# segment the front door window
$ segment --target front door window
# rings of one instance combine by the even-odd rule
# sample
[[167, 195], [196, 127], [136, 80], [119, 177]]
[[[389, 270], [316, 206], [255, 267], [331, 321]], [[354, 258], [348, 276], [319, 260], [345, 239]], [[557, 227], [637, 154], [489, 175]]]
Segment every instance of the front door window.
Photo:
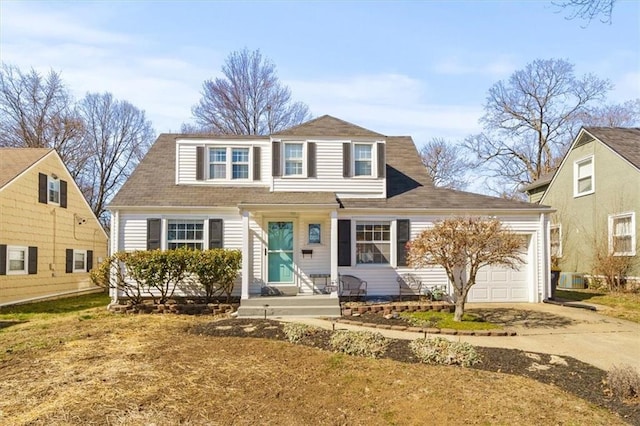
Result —
[[293, 266], [293, 222], [276, 221], [274, 222], [268, 222], [268, 281], [271, 283], [294, 283]]

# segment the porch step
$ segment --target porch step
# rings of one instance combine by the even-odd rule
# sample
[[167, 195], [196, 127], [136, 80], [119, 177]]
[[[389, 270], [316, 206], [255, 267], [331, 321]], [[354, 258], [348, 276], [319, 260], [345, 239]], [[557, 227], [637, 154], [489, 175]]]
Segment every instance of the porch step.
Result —
[[329, 295], [316, 295], [312, 296], [255, 297], [241, 301], [238, 313], [238, 318], [255, 318], [292, 316], [309, 317], [337, 317], [341, 316], [341, 312], [338, 298], [330, 298]]

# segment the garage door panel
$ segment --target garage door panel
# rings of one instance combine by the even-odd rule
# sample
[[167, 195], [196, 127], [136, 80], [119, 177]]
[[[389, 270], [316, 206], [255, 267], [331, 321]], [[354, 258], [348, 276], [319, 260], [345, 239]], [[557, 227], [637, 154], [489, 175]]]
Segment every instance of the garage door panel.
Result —
[[508, 268], [496, 266], [491, 266], [483, 268], [476, 274], [476, 284], [471, 288], [468, 298], [468, 302], [527, 302], [529, 299], [529, 281], [528, 264], [523, 264], [516, 270]]
[[507, 271], [501, 270], [492, 270], [490, 276], [491, 276], [491, 280], [495, 282], [499, 281], [503, 282], [507, 280]]

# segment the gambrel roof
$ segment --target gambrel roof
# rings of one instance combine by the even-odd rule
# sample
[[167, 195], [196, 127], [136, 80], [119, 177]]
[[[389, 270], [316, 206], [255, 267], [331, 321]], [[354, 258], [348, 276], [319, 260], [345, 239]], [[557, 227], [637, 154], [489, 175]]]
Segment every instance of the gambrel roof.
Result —
[[47, 154], [53, 150], [49, 148], [0, 148], [0, 188], [3, 187], [42, 158]]

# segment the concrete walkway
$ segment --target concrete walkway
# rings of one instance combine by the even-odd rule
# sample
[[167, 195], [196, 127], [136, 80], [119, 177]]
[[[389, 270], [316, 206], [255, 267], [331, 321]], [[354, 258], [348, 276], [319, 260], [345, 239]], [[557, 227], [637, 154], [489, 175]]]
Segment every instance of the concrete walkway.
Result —
[[[541, 303], [537, 304], [468, 304], [467, 310], [480, 312], [489, 316], [495, 315], [498, 323], [503, 319], [508, 329], [515, 330], [518, 335], [505, 337], [491, 336], [487, 337], [475, 336], [455, 336], [439, 335], [451, 340], [468, 342], [476, 346], [507, 348], [572, 357], [607, 371], [613, 366], [630, 365], [640, 371], [640, 324], [605, 316], [597, 312], [576, 308]], [[390, 338], [409, 339], [422, 338], [423, 334], [414, 332], [376, 329], [314, 318], [289, 318], [281, 320], [300, 322], [328, 329], [332, 328], [354, 330], [375, 330]]]

